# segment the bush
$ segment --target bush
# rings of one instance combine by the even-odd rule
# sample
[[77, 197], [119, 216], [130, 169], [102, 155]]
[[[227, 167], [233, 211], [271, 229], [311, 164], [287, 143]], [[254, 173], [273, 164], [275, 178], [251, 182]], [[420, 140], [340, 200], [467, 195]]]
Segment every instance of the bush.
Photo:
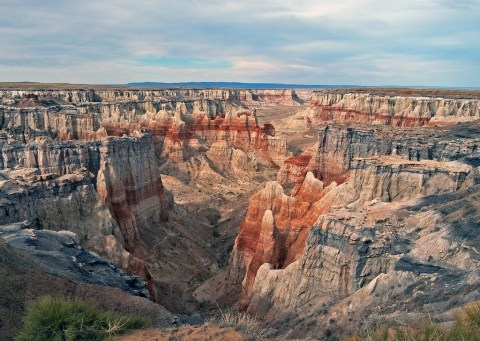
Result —
[[465, 306], [457, 316], [451, 326], [446, 327], [434, 322], [430, 319], [426, 318], [419, 323], [405, 326], [385, 326], [377, 328], [369, 328], [362, 332], [358, 332], [353, 336], [344, 339], [350, 341], [429, 341], [480, 341], [480, 302], [476, 302]]
[[262, 324], [259, 319], [251, 315], [244, 312], [240, 312], [232, 310], [224, 311], [220, 310], [220, 316], [212, 322], [218, 326], [224, 328], [232, 328], [239, 332], [243, 334], [250, 339], [261, 339], [267, 337], [267, 332], [266, 328], [263, 328]]
[[39, 341], [50, 340], [54, 341], [93, 340], [102, 340], [109, 336], [121, 333], [128, 329], [142, 328], [145, 323], [142, 319], [128, 316], [124, 316], [111, 312], [103, 312], [97, 309], [93, 304], [77, 299], [72, 301], [62, 298], [53, 298], [48, 296], [40, 299], [34, 302], [28, 306], [23, 319], [23, 326], [15, 339], [17, 341]]

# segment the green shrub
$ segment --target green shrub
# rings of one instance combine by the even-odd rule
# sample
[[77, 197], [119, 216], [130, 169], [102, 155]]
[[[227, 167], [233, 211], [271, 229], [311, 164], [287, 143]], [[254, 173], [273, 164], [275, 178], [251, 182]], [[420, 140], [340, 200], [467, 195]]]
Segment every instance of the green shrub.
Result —
[[144, 326], [145, 322], [141, 319], [129, 316], [124, 316], [111, 312], [104, 312], [99, 310], [92, 304], [78, 299], [74, 300], [68, 300], [64, 298], [53, 298], [49, 296], [40, 299], [34, 302], [27, 307], [23, 320], [23, 326], [15, 339], [17, 341], [51, 341], [102, 340], [111, 335], [118, 334], [123, 332], [128, 329], [140, 328]]

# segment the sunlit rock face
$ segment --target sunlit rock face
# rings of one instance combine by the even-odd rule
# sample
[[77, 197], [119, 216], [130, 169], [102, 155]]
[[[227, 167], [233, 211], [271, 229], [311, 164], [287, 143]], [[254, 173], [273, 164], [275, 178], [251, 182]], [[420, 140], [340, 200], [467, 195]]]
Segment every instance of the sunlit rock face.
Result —
[[414, 127], [427, 125], [429, 126], [438, 125], [438, 126], [455, 124], [459, 122], [470, 122], [480, 118], [480, 104], [478, 99], [445, 98], [439, 97], [425, 97], [404, 95], [384, 94], [385, 95], [362, 93], [340, 93], [324, 91], [325, 92], [317, 92], [313, 95], [309, 106], [297, 114], [296, 118], [303, 120], [306, 125], [315, 125], [323, 121], [332, 121], [350, 123], [367, 123], [377, 125], [389, 125], [397, 127]]

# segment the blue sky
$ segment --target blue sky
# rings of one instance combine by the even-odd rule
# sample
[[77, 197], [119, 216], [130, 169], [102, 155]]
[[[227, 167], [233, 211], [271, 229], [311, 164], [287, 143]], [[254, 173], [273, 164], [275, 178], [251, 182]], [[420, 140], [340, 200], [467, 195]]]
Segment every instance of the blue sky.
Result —
[[321, 84], [395, 85], [467, 86], [480, 86], [480, 0], [357, 0], [353, 1], [337, 0], [251, 0], [233, 1], [211, 0], [157, 0], [86, 0], [82, 1], [58, 0], [0, 0], [0, 81], [32, 81], [86, 83], [122, 83], [140, 81], [178, 82], [185, 81], [222, 81]]

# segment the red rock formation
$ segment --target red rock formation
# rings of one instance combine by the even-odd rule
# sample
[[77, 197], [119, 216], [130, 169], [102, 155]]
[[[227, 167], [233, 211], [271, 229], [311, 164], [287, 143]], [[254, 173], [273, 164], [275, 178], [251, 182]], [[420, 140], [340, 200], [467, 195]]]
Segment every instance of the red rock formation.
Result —
[[[320, 216], [338, 205], [361, 210], [363, 205], [374, 200], [387, 202], [405, 200], [416, 196], [455, 191], [462, 187], [473, 186], [473, 175], [471, 166], [449, 161], [477, 153], [470, 142], [460, 143], [454, 134], [446, 139], [452, 139], [456, 143], [431, 138], [427, 144], [421, 136], [411, 136], [409, 140], [393, 135], [389, 137], [376, 134], [374, 130], [356, 129], [327, 126], [319, 135], [319, 142], [312, 158], [305, 155], [289, 159], [281, 171], [287, 182], [297, 182], [289, 197], [285, 194], [281, 185], [276, 182], [268, 183], [266, 187], [252, 197], [245, 220], [241, 223], [226, 277], [239, 278], [243, 289], [242, 304], [248, 304], [257, 272], [262, 264], [269, 263], [273, 269], [283, 269], [300, 257], [304, 251], [306, 237], [309, 231]], [[310, 169], [303, 181], [297, 181], [307, 169]], [[419, 154], [419, 149], [425, 152]]]
[[[54, 91], [37, 91], [32, 95], [48, 98], [47, 105], [33, 109], [25, 110], [11, 104], [19, 103], [17, 97], [27, 95], [23, 92], [0, 92], [0, 114], [3, 128], [18, 141], [24, 143], [38, 136], [47, 136], [59, 140], [95, 140], [108, 136], [120, 137], [130, 134], [134, 131], [150, 131], [154, 137], [157, 157], [177, 163], [186, 161], [209, 149], [211, 145], [224, 139], [231, 148], [239, 149], [245, 153], [254, 152], [256, 158], [277, 167], [289, 156], [284, 139], [274, 139], [275, 129], [271, 124], [260, 125], [254, 112], [245, 106], [239, 98], [246, 93], [264, 93], [268, 98], [258, 100], [266, 103], [277, 96], [292, 98], [293, 91], [271, 91], [183, 90], [166, 90], [158, 91], [120, 90], [100, 91], [96, 90]], [[25, 99], [31, 101], [36, 99]]]
[[305, 177], [306, 173], [313, 170], [312, 160], [313, 156], [313, 150], [308, 150], [298, 156], [294, 156], [285, 160], [277, 174], [277, 180], [282, 186], [288, 184], [294, 184], [301, 183]]
[[304, 249], [305, 239], [310, 228], [320, 214], [327, 209], [329, 205], [318, 205], [314, 204], [324, 195], [323, 183], [315, 178], [312, 173], [308, 173], [303, 182], [292, 196], [285, 195], [281, 186], [276, 182], [270, 182], [259, 192], [251, 198], [246, 217], [240, 226], [239, 233], [235, 242], [231, 263], [245, 267], [245, 276], [242, 283], [245, 297], [249, 296], [258, 268], [264, 263], [271, 263], [275, 269], [284, 268], [300, 257]]

